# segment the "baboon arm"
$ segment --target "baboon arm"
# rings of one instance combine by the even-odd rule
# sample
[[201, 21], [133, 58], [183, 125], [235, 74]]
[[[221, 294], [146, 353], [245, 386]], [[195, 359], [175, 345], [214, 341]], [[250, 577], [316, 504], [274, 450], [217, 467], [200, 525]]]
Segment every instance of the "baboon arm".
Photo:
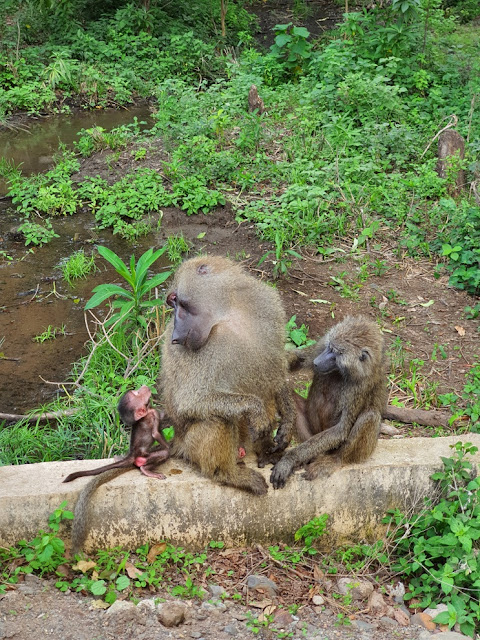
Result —
[[[217, 392], [209, 395], [209, 400], [205, 415], [206, 420], [213, 414], [227, 422], [232, 420], [236, 421], [243, 417], [247, 417], [250, 434], [253, 441], [270, 432], [270, 422], [263, 402], [256, 396], [245, 394], [237, 394], [222, 392]], [[196, 416], [199, 417], [198, 406]]]
[[321, 337], [317, 342], [304, 348], [300, 348], [287, 352], [287, 357], [288, 367], [290, 371], [296, 371], [300, 369], [308, 369], [313, 370], [313, 361], [317, 355], [325, 349], [326, 341]]
[[292, 393], [288, 385], [286, 383], [276, 395], [276, 400], [277, 410], [280, 417], [280, 421], [274, 441], [275, 445], [271, 453], [277, 453], [283, 451], [288, 445], [291, 439], [296, 417], [295, 404], [293, 400]]

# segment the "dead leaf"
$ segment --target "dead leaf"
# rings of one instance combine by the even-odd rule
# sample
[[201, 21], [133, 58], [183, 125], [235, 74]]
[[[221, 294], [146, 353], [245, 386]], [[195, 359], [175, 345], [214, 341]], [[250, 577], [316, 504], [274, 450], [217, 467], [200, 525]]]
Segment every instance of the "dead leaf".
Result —
[[76, 564], [72, 566], [72, 569], [76, 571], [80, 571], [83, 573], [85, 573], [96, 566], [96, 562], [92, 561], [82, 561], [84, 560], [80, 561]]
[[395, 609], [394, 614], [395, 620], [402, 626], [408, 626], [410, 622], [409, 617], [403, 610], [399, 609]]
[[421, 306], [426, 308], [429, 307], [434, 304], [434, 299], [433, 301], [432, 299], [425, 303], [420, 303], [420, 307]]
[[317, 564], [316, 566], [315, 564], [313, 574], [314, 575], [314, 579], [319, 581], [323, 579], [325, 575], [325, 574], [320, 568]]
[[162, 553], [166, 550], [167, 546], [168, 545], [164, 542], [155, 545], [151, 548], [147, 556], [147, 560], [150, 564], [154, 562], [156, 556]]
[[93, 609], [108, 609], [111, 605], [106, 602], [102, 600], [98, 599], [99, 600], [94, 600], [91, 604], [90, 608]]
[[99, 579], [99, 575], [97, 571], [95, 570], [94, 570], [91, 575], [92, 580], [97, 581]]
[[272, 600], [268, 599], [265, 599], [261, 601], [249, 601], [248, 605], [255, 608], [264, 610], [263, 609], [272, 604]]
[[142, 575], [143, 571], [134, 566], [131, 562], [127, 562], [125, 566], [126, 571], [129, 578], [134, 579]]
[[174, 469], [170, 469], [169, 474], [170, 475], [175, 475], [183, 473], [184, 472], [180, 469], [172, 468]]
[[307, 295], [307, 294], [301, 291], [297, 290], [293, 290], [293, 291], [302, 296], [306, 297]]
[[263, 615], [268, 616], [272, 615], [276, 610], [278, 608], [273, 604], [271, 604], [266, 607], [263, 612]]
[[309, 301], [315, 304], [317, 303], [322, 304], [330, 304], [330, 301], [322, 299], [310, 299]]
[[466, 332], [464, 328], [461, 326], [455, 326], [456, 331], [457, 331], [460, 336], [464, 336]]

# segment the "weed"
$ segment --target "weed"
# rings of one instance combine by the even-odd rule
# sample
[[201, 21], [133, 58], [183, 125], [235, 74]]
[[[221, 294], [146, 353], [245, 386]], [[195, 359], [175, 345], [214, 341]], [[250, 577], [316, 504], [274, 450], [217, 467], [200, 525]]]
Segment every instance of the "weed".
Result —
[[80, 249], [72, 254], [69, 258], [65, 259], [60, 262], [59, 266], [62, 271], [63, 278], [67, 281], [70, 286], [73, 286], [73, 281], [80, 278], [84, 278], [91, 272], [96, 270], [95, 259], [93, 255], [89, 256], [86, 256], [84, 250]]
[[295, 346], [295, 347], [308, 346], [314, 343], [315, 341], [307, 337], [308, 331], [308, 327], [304, 324], [297, 328], [296, 319], [296, 315], [291, 317], [286, 326], [287, 340]]
[[391, 568], [407, 578], [409, 587], [405, 600], [415, 600], [415, 606], [423, 609], [434, 603], [444, 602], [449, 609], [433, 618], [435, 622], [453, 627], [458, 624], [462, 633], [472, 637], [480, 625], [480, 610], [476, 593], [476, 585], [480, 579], [477, 558], [477, 543], [480, 538], [480, 525], [478, 516], [480, 512], [480, 478], [475, 476], [471, 462], [467, 459], [468, 455], [476, 453], [477, 448], [470, 443], [460, 443], [450, 446], [454, 454], [453, 458], [442, 458], [444, 469], [431, 475], [438, 484], [440, 496], [434, 499], [425, 498], [425, 508], [419, 514], [409, 517], [397, 510], [390, 512], [385, 521], [395, 525], [395, 529], [389, 538], [396, 557]]
[[66, 336], [66, 329], [64, 324], [60, 327], [54, 327], [50, 325], [40, 334], [34, 337], [33, 341], [37, 342], [42, 343], [46, 341], [55, 339], [58, 335]]
[[130, 287], [131, 291], [118, 285], [108, 284], [101, 284], [93, 289], [94, 295], [90, 298], [85, 307], [86, 310], [94, 308], [115, 295], [115, 300], [111, 303], [113, 308], [118, 310], [107, 320], [106, 326], [110, 326], [118, 322], [135, 327], [141, 326], [146, 332], [147, 328], [147, 311], [164, 303], [157, 298], [151, 300], [149, 296], [153, 290], [165, 281], [169, 276], [171, 272], [165, 272], [157, 275], [150, 279], [147, 279], [149, 269], [153, 264], [165, 251], [166, 247], [161, 248], [155, 252], [151, 249], [144, 253], [135, 264], [135, 255], [131, 256], [129, 268], [112, 250], [102, 246], [98, 246], [98, 253], [113, 266], [118, 274], [123, 278]]
[[356, 301], [360, 299], [358, 291], [361, 289], [361, 285], [352, 281], [348, 276], [346, 272], [341, 272], [336, 276], [331, 276], [330, 280], [328, 284], [338, 291], [342, 297]]
[[188, 254], [190, 247], [189, 243], [185, 239], [182, 234], [178, 235], [172, 235], [167, 237], [166, 244], [166, 249], [169, 260], [173, 265], [178, 265], [183, 259], [184, 255]]

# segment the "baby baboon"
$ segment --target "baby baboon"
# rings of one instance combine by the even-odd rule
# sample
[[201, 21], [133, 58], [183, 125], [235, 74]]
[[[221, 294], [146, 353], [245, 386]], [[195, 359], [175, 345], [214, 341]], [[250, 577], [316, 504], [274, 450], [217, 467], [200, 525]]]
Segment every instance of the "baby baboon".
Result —
[[[132, 428], [129, 453], [124, 457], [110, 464], [90, 470], [75, 472], [67, 476], [63, 482], [69, 482], [79, 477], [88, 476], [97, 476], [82, 489], [75, 505], [72, 533], [72, 552], [76, 553], [81, 549], [87, 533], [89, 522], [88, 508], [90, 503], [90, 498], [97, 488], [121, 474], [137, 466], [143, 474], [150, 477], [165, 479], [164, 475], [153, 470], [159, 463], [165, 461], [169, 455], [168, 445], [160, 429], [161, 422], [164, 416], [156, 409], [149, 406], [151, 394], [149, 387], [144, 385], [137, 390], [128, 391], [123, 395], [118, 404], [119, 415], [123, 423]], [[158, 446], [152, 447], [154, 441], [160, 442]]]
[[239, 448], [245, 446], [245, 438], [253, 442], [260, 464], [266, 464], [268, 450], [272, 447], [271, 433], [276, 426], [276, 414], [280, 415], [282, 436], [279, 440], [280, 450], [288, 444], [294, 421], [294, 406], [286, 380], [287, 361], [284, 348], [285, 336], [285, 314], [277, 291], [245, 273], [239, 265], [225, 258], [204, 256], [191, 259], [182, 264], [176, 274], [172, 292], [167, 296], [167, 303], [174, 308], [174, 316], [167, 326], [162, 355], [161, 385], [166, 410], [176, 430], [171, 452], [197, 466], [202, 473], [223, 483], [261, 495], [266, 493], [268, 486], [261, 474], [237, 463]]
[[295, 468], [310, 462], [305, 477], [310, 480], [316, 478], [321, 470], [330, 471], [333, 464], [359, 462], [368, 458], [376, 447], [381, 424], [381, 416], [387, 400], [386, 375], [384, 357], [384, 340], [378, 326], [366, 317], [348, 317], [328, 331], [326, 335], [310, 348], [296, 351], [290, 358], [290, 368], [313, 367], [313, 380], [306, 401], [297, 396], [295, 400], [297, 407], [297, 434], [302, 444], [286, 452], [272, 470], [271, 479], [274, 488], [282, 488]]

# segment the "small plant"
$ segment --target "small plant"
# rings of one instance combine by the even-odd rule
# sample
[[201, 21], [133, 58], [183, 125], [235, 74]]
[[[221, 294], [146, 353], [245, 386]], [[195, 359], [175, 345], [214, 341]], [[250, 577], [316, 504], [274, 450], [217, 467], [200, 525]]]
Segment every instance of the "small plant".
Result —
[[290, 77], [297, 78], [305, 69], [312, 54], [311, 49], [311, 45], [308, 41], [310, 34], [308, 30], [304, 27], [297, 27], [291, 22], [286, 24], [278, 24], [273, 28], [276, 35], [274, 44], [270, 48], [273, 55], [279, 63], [283, 65]]
[[314, 555], [318, 552], [312, 546], [325, 532], [328, 518], [328, 514], [323, 514], [322, 516], [316, 517], [311, 520], [300, 528], [295, 533], [295, 541], [304, 539], [305, 548], [302, 550], [310, 555]]
[[52, 325], [48, 325], [44, 332], [34, 337], [33, 341], [37, 342], [42, 343], [46, 341], [55, 339], [59, 335], [66, 336], [66, 328], [64, 324], [60, 327], [53, 327]]
[[389, 538], [396, 556], [391, 569], [402, 574], [408, 580], [409, 590], [405, 596], [406, 601], [414, 599], [416, 606], [423, 609], [434, 603], [446, 603], [448, 610], [437, 615], [433, 621], [447, 625], [451, 628], [458, 624], [462, 633], [472, 637], [480, 627], [480, 607], [478, 601], [478, 585], [480, 581], [480, 570], [478, 564], [478, 542], [480, 538], [480, 478], [476, 477], [472, 465], [467, 456], [476, 453], [478, 449], [470, 443], [459, 442], [451, 446], [454, 453], [452, 458], [442, 457], [443, 470], [433, 474], [432, 479], [437, 481], [440, 493], [439, 499], [425, 498], [425, 509], [419, 514], [407, 516], [397, 510], [390, 512], [385, 521], [396, 526]]
[[270, 255], [274, 255], [275, 259], [271, 261], [274, 265], [273, 272], [273, 277], [277, 278], [281, 275], [286, 275], [291, 267], [292, 263], [292, 258], [296, 258], [303, 261], [303, 257], [291, 248], [284, 249], [284, 240], [279, 232], [276, 232], [275, 239], [275, 250], [272, 250], [263, 255], [258, 264], [259, 265], [263, 263]]
[[65, 545], [58, 535], [61, 522], [66, 519], [73, 519], [73, 513], [67, 510], [65, 500], [49, 517], [47, 531], [41, 530], [32, 541], [20, 540], [16, 547], [6, 548], [0, 548], [0, 564], [5, 563], [6, 570], [0, 573], [0, 593], [5, 593], [8, 584], [17, 584], [20, 574], [26, 574], [37, 573], [41, 574], [54, 572], [60, 564], [65, 563]]
[[188, 254], [190, 247], [188, 243], [183, 236], [183, 234], [178, 235], [173, 235], [168, 237], [166, 242], [167, 252], [168, 257], [170, 262], [174, 265], [178, 264], [182, 261], [184, 254]]
[[19, 231], [24, 234], [26, 247], [30, 244], [37, 246], [41, 246], [48, 243], [54, 238], [58, 238], [60, 236], [54, 232], [51, 222], [47, 219], [42, 223], [35, 223], [27, 220], [19, 226]]
[[59, 266], [62, 271], [63, 278], [67, 281], [70, 286], [73, 286], [73, 281], [80, 278], [84, 278], [92, 271], [96, 270], [94, 255], [86, 256], [84, 250], [82, 249], [75, 252], [68, 258], [60, 263]]
[[307, 337], [308, 331], [308, 326], [303, 324], [299, 327], [297, 327], [296, 320], [296, 315], [291, 317], [286, 326], [287, 340], [291, 342], [295, 347], [308, 346], [314, 343], [315, 341]]
[[328, 284], [338, 291], [342, 297], [356, 301], [359, 300], [359, 294], [358, 292], [361, 287], [359, 283], [352, 282], [348, 277], [346, 272], [341, 272], [336, 276], [331, 276], [330, 280]]
[[151, 248], [141, 256], [136, 265], [134, 255], [131, 256], [129, 268], [112, 250], [102, 246], [98, 246], [98, 253], [113, 266], [117, 272], [127, 283], [131, 290], [126, 289], [118, 285], [110, 284], [102, 284], [94, 288], [93, 295], [85, 306], [86, 310], [94, 308], [109, 298], [113, 297], [117, 298], [112, 302], [112, 307], [117, 310], [107, 321], [106, 326], [110, 326], [118, 321], [135, 327], [140, 326], [147, 330], [147, 323], [146, 312], [153, 307], [163, 305], [163, 299], [150, 299], [149, 295], [153, 289], [163, 283], [170, 275], [170, 271], [164, 272], [147, 280], [148, 270], [153, 264], [165, 251], [167, 247], [163, 247], [155, 252]]

